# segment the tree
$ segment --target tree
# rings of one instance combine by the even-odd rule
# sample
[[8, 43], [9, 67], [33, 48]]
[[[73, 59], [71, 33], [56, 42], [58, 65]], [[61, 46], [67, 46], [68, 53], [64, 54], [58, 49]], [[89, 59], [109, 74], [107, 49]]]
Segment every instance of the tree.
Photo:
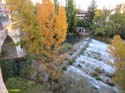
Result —
[[43, 4], [42, 5], [40, 4], [37, 5], [37, 19], [41, 28], [41, 32], [42, 32], [44, 39], [44, 43], [43, 41], [44, 48], [45, 50], [54, 51], [58, 51], [60, 47], [61, 43], [65, 41], [67, 30], [67, 24], [66, 20], [67, 20], [66, 14], [64, 8], [65, 7], [59, 7], [59, 9], [58, 13], [55, 13], [54, 10], [54, 4], [50, 1], [52, 0], [48, 0], [48, 2], [47, 2], [43, 0]]
[[[7, 2], [9, 5], [8, 6], [10, 10], [18, 12], [13, 14], [12, 15], [12, 21], [16, 21], [19, 23], [15, 25], [15, 28], [18, 28], [23, 33], [22, 35], [22, 39], [21, 43], [29, 56], [33, 56], [32, 59], [33, 59], [39, 64], [38, 66], [43, 63], [48, 73], [51, 80], [56, 79], [60, 73], [59, 68], [57, 65], [62, 62], [63, 57], [64, 56], [60, 57], [58, 52], [59, 52], [61, 45], [65, 40], [67, 31], [67, 20], [65, 8], [61, 6], [60, 6], [57, 11], [55, 8], [57, 6], [53, 4], [51, 0], [42, 0], [43, 3], [41, 4], [37, 3], [34, 7], [30, 0], [8, 0]], [[11, 3], [15, 3], [15, 5], [10, 4]]]
[[[108, 34], [109, 32], [106, 33], [105, 29], [106, 30], [107, 23], [106, 20], [109, 15], [110, 15], [111, 11], [108, 9], [104, 8], [103, 10], [99, 9], [96, 10], [94, 21], [96, 24], [96, 28], [94, 32], [95, 32], [95, 35], [101, 35], [102, 36], [103, 35], [104, 36]], [[108, 23], [108, 25], [109, 25], [109, 24]]]
[[117, 83], [115, 84], [117, 84], [121, 87], [120, 88], [124, 90], [125, 88], [125, 43], [123, 43], [121, 38], [120, 35], [116, 35], [116, 37], [115, 35], [112, 42], [112, 46], [109, 47], [110, 51], [110, 53], [114, 55], [115, 59], [115, 60], [114, 64], [116, 68], [116, 73], [115, 71], [116, 75], [113, 80]]
[[21, 42], [20, 42], [24, 49], [28, 51], [25, 52], [29, 52], [26, 54], [28, 55], [32, 56], [30, 55], [36, 56], [34, 55], [39, 55], [41, 54], [43, 49], [42, 47], [43, 45], [42, 46], [43, 42], [43, 37], [40, 31], [39, 26], [36, 19], [36, 15], [35, 8], [32, 3], [31, 0], [7, 0], [7, 2], [8, 8], [12, 11], [11, 18], [12, 16], [12, 21], [15, 22], [16, 22], [18, 23], [14, 25], [13, 28], [14, 29], [19, 29], [21, 32], [22, 33], [21, 38]]
[[76, 11], [74, 0], [66, 0], [66, 8], [67, 18], [68, 26], [68, 30], [69, 32], [73, 32], [75, 29], [77, 24]]
[[88, 10], [85, 16], [86, 22], [88, 26], [88, 28], [91, 28], [94, 23], [93, 21], [95, 17], [96, 13], [96, 10], [97, 6], [95, 0], [92, 0], [91, 4], [88, 8]]
[[[8, 5], [9, 9], [13, 11], [17, 11], [17, 13], [13, 14], [12, 15], [12, 21], [17, 21], [18, 23], [19, 24], [15, 25], [15, 28], [19, 28], [22, 33], [22, 39], [21, 43], [26, 51], [28, 55], [35, 57], [36, 60], [41, 62], [44, 63], [50, 63], [50, 65], [53, 64], [59, 55], [58, 54], [61, 44], [65, 40], [67, 31], [67, 23], [66, 21], [67, 19], [64, 7], [59, 7], [59, 9], [57, 13], [55, 13], [55, 7], [51, 0], [43, 0], [43, 4], [37, 4], [35, 9], [30, 0], [9, 0], [6, 2], [10, 5]], [[11, 3], [15, 3], [15, 5], [9, 4]]]
[[107, 14], [107, 19], [109, 19], [105, 22], [107, 23], [102, 27], [104, 30], [106, 34], [105, 35], [109, 37], [112, 37], [117, 34], [120, 34], [123, 39], [125, 38], [125, 30], [124, 32], [125, 26], [124, 27], [125, 21], [125, 14], [124, 9], [125, 11], [124, 4], [119, 4], [121, 5], [117, 5], [115, 9], [111, 10], [107, 10], [109, 11], [109, 13], [107, 12], [106, 16]]
[[58, 13], [59, 5], [59, 4], [58, 0], [54, 0], [55, 9], [55, 13]]
[[46, 71], [47, 71], [49, 76], [51, 79], [51, 88], [53, 92], [53, 80], [57, 78], [60, 73], [59, 67], [56, 65], [61, 64], [59, 63], [63, 61], [61, 61], [61, 57], [59, 56], [59, 52], [62, 42], [64, 42], [66, 38], [67, 28], [67, 19], [65, 9], [64, 7], [60, 6], [57, 12], [55, 12], [54, 5], [51, 0], [43, 0], [43, 4], [37, 4], [37, 17], [38, 23], [40, 27], [41, 32], [44, 38], [43, 45], [43, 47], [45, 52], [44, 52], [45, 54], [43, 55], [46, 55], [46, 59], [41, 62], [45, 63], [46, 67]]

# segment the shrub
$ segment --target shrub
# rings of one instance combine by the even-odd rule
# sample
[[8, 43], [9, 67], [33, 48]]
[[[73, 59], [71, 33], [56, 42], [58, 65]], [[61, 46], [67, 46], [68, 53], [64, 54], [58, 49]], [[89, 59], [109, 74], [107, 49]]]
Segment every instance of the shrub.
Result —
[[111, 87], [115, 86], [115, 84], [111, 82], [108, 82], [108, 85], [113, 86]]
[[111, 44], [111, 42], [110, 38], [106, 37], [94, 36], [91, 37], [93, 38], [106, 43]]
[[[89, 84], [87, 80], [85, 80], [87, 79], [83, 77], [76, 73], [71, 71], [72, 72], [70, 72], [66, 74], [64, 74], [58, 79], [58, 83], [55, 83], [54, 86], [54, 93], [84, 93], [82, 92], [86, 93], [90, 93], [87, 91], [90, 91], [90, 89], [85, 88], [90, 85]], [[77, 79], [76, 77], [77, 75]]]
[[63, 66], [62, 70], [65, 71], [67, 70], [67, 67], [65, 66]]
[[3, 77], [5, 81], [9, 78], [14, 76], [13, 73], [13, 67], [12, 69], [13, 61], [11, 60], [0, 60], [0, 64], [3, 74], [2, 72], [3, 76]]
[[101, 80], [101, 78], [100, 77], [96, 77], [96, 80]]
[[98, 77], [98, 73], [94, 72], [91, 74], [93, 77]]
[[33, 68], [31, 66], [31, 60], [29, 60], [27, 59], [26, 61], [22, 62], [20, 73], [21, 77], [28, 78], [30, 78], [31, 74], [32, 72], [33, 74]]
[[[9, 93], [49, 93], [45, 91], [44, 88], [44, 84], [43, 86], [39, 84], [37, 84], [33, 81], [28, 80], [23, 78], [18, 78], [20, 77], [16, 78], [9, 78], [5, 83], [7, 87], [7, 88], [9, 91]], [[14, 90], [15, 88], [15, 92]]]
[[59, 52], [61, 53], [59, 54], [62, 54], [68, 52], [73, 52], [73, 45], [69, 43], [64, 43], [61, 48]]
[[97, 73], [101, 74], [102, 72], [102, 70], [101, 69], [97, 67], [95, 70]]
[[69, 59], [68, 65], [72, 65], [75, 61], [75, 59], [71, 59], [70, 61]]
[[80, 64], [76, 65], [80, 68], [82, 68], [82, 66]]

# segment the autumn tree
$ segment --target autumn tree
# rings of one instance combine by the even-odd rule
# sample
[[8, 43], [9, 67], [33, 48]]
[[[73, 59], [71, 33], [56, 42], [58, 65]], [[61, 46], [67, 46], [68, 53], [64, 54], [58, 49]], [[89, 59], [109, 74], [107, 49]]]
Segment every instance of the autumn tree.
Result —
[[[55, 12], [55, 7], [51, 0], [45, 0], [41, 1], [44, 3], [40, 4], [37, 4], [37, 17], [38, 23], [40, 27], [41, 32], [44, 38], [43, 44], [44, 52], [45, 50], [44, 54], [45, 53], [44, 55], [46, 55], [46, 59], [43, 61], [41, 62], [45, 63], [47, 72], [48, 72], [49, 76], [52, 80], [57, 78], [60, 73], [60, 72], [57, 65], [60, 63], [62, 58], [60, 57], [58, 52], [59, 52], [62, 42], [64, 42], [66, 38], [67, 28], [67, 19], [66, 15], [65, 8], [61, 6], [59, 7], [57, 12]], [[53, 86], [52, 82], [54, 81], [51, 81], [51, 89], [53, 90], [52, 86]]]
[[[51, 0], [42, 0], [42, 4], [38, 3], [34, 7], [30, 0], [7, 0], [9, 10], [15, 11], [15, 13], [11, 15], [12, 17], [12, 21], [14, 21], [18, 22], [13, 28], [13, 29], [18, 28], [22, 33], [22, 38], [21, 43], [29, 56], [34, 56], [31, 58], [35, 59], [36, 63], [40, 63], [38, 66], [41, 64], [44, 64], [48, 73], [50, 78], [52, 79], [56, 79], [60, 73], [59, 68], [57, 65], [61, 62], [63, 61], [64, 56], [60, 56], [58, 52], [59, 52], [61, 45], [65, 40], [67, 31], [67, 20], [65, 8], [61, 6], [56, 5], [53, 4]], [[55, 8], [58, 6], [58, 7], [57, 11]], [[55, 1], [55, 3], [57, 3], [56, 0]]]
[[43, 42], [43, 38], [42, 34], [39, 29], [39, 26], [37, 22], [36, 17], [35, 8], [32, 3], [31, 0], [7, 0], [7, 7], [12, 11], [11, 16], [11, 18], [12, 22], [16, 22], [17, 23], [12, 26], [13, 30], [16, 29], [20, 29], [21, 33], [21, 42], [18, 42], [23, 46], [27, 53], [27, 55], [31, 55], [36, 56], [34, 55], [39, 55], [41, 54], [43, 49], [42, 47], [43, 45], [42, 46]]
[[56, 57], [58, 57], [58, 52], [62, 43], [63, 42], [65, 41], [67, 30], [67, 24], [66, 20], [67, 20], [66, 16], [65, 9], [64, 7], [59, 7], [58, 11], [56, 14], [54, 10], [54, 7], [55, 9], [54, 5], [51, 0], [43, 0], [43, 3], [41, 4], [37, 4], [37, 19], [39, 23], [39, 26], [42, 28], [40, 29], [44, 38], [43, 47], [46, 52], [47, 56], [51, 58], [49, 58], [50, 59], [52, 60], [48, 60], [48, 59], [48, 57], [46, 61], [48, 61], [50, 64], [51, 66], [51, 63], [55, 62]]
[[110, 53], [114, 55], [115, 59], [114, 65], [116, 68], [116, 72], [115, 73], [116, 75], [113, 80], [115, 81], [118, 86], [119, 84], [119, 86], [123, 91], [125, 88], [125, 43], [123, 43], [121, 38], [120, 35], [116, 35], [116, 37], [115, 35], [112, 42], [112, 46], [109, 47], [110, 51]]

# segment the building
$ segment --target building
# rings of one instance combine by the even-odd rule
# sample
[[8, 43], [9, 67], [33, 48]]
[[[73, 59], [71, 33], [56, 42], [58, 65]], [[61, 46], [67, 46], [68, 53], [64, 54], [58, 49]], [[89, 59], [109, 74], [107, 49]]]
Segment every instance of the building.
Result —
[[[78, 10], [77, 14], [76, 12], [76, 16], [78, 19], [78, 20], [80, 24], [85, 17], [86, 13], [86, 11], [85, 10]], [[77, 25], [76, 29], [76, 33], [80, 36], [84, 36], [86, 32], [86, 30], [83, 26], [79, 24], [80, 25]]]
[[80, 10], [76, 13], [76, 17], [79, 19], [84, 19], [86, 12], [85, 10]]

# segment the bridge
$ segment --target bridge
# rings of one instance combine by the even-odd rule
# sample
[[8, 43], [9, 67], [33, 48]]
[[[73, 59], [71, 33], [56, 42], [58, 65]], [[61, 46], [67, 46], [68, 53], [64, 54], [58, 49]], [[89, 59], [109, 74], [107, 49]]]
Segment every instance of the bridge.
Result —
[[[20, 35], [21, 37], [20, 32], [20, 30], [18, 29], [13, 29], [12, 26], [18, 23], [16, 22], [12, 22], [11, 19], [11, 13], [9, 9], [7, 8], [5, 0], [0, 0], [0, 59], [3, 58], [7, 57], [12, 58], [20, 58], [25, 56], [24, 50], [21, 48], [20, 41]], [[14, 48], [12, 49], [12, 44], [7, 45], [5, 44], [9, 42], [5, 42], [8, 41], [12, 41], [10, 42], [14, 44], [13, 45], [15, 48], [14, 50]], [[6, 52], [8, 51], [9, 49], [9, 52]], [[5, 51], [6, 49], [7, 51]]]
[[5, 42], [5, 41], [7, 38], [8, 37], [13, 40], [11, 41], [13, 42], [16, 49], [16, 55], [13, 55], [13, 50], [11, 54], [10, 52], [11, 55], [9, 55], [10, 59], [12, 57], [18, 58], [17, 57], [21, 58], [19, 57], [24, 57], [25, 56], [25, 52], [24, 51], [21, 47], [20, 42], [20, 34], [21, 36], [20, 31], [19, 29], [12, 29], [12, 26], [18, 22], [11, 22], [10, 20], [6, 20], [6, 23], [5, 20], [0, 20], [0, 21], [2, 24], [0, 28], [3, 28], [1, 29], [0, 30], [0, 51], [1, 57], [3, 57], [2, 54], [2, 48]]
[[[12, 26], [18, 23], [16, 22], [10, 22], [12, 21], [7, 18], [9, 17], [0, 17], [0, 55], [1, 53], [0, 59], [10, 59], [17, 58], [21, 58], [25, 56], [25, 52], [24, 51], [21, 47], [20, 42], [21, 38], [19, 37], [21, 36], [20, 31], [19, 29], [12, 29]], [[11, 39], [14, 44], [15, 49], [16, 51], [16, 55], [13, 55], [14, 50], [13, 52], [10, 47], [11, 52], [9, 56], [4, 56], [3, 58], [2, 54], [2, 50], [4, 46], [4, 44], [7, 42], [5, 42], [8, 37], [10, 38], [8, 39]], [[0, 93], [8, 93], [8, 91], [4, 83], [1, 70], [1, 66], [0, 69]]]

